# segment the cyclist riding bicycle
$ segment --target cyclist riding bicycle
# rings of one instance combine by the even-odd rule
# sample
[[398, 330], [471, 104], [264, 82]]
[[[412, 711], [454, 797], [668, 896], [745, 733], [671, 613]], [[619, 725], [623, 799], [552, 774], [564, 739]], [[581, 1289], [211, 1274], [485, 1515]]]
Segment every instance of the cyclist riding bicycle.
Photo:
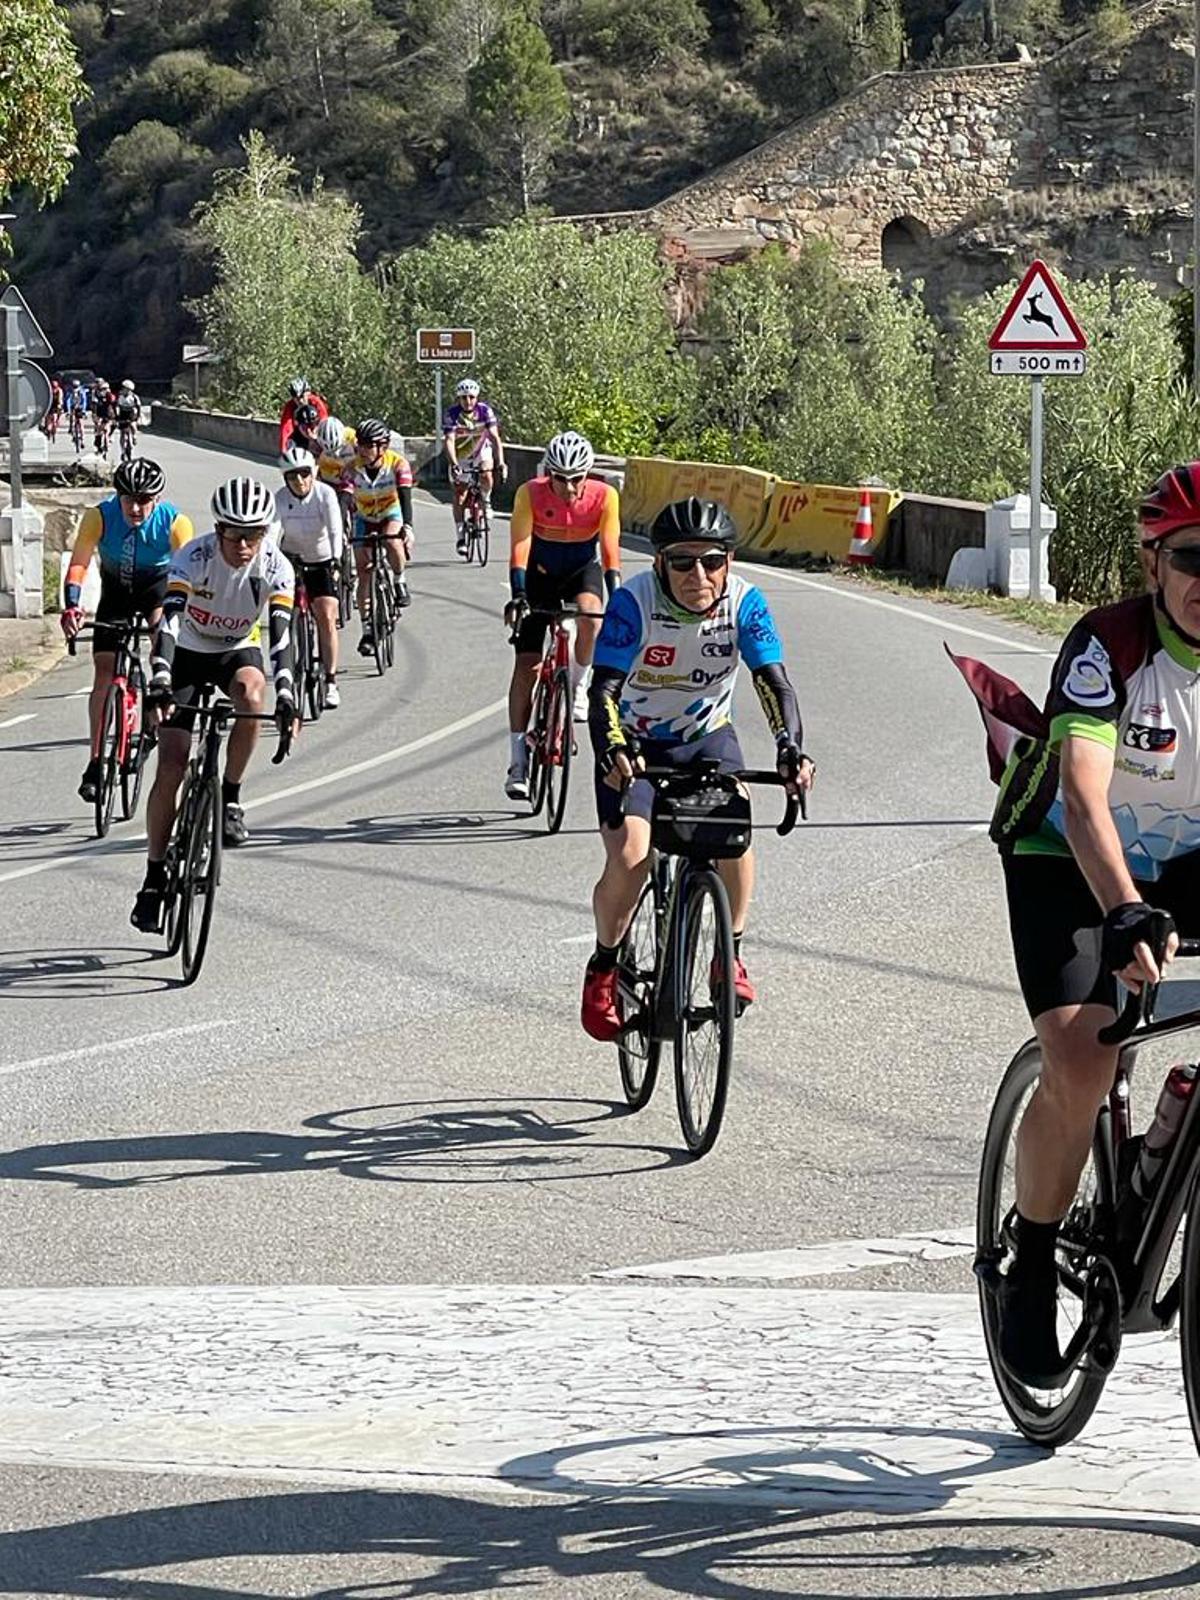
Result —
[[118, 417], [118, 398], [103, 378], [97, 378], [91, 392], [90, 412], [94, 425], [94, 440], [97, 449], [107, 445], [107, 440]]
[[121, 427], [132, 427], [132, 444], [137, 445], [137, 427], [140, 421], [142, 409], [142, 401], [135, 388], [133, 380], [127, 378], [123, 380], [119, 391], [115, 398], [116, 408], [116, 420]]
[[336, 681], [338, 657], [336, 568], [341, 558], [343, 538], [343, 519], [337, 496], [328, 484], [315, 481], [316, 466], [311, 455], [293, 444], [279, 458], [285, 487], [275, 496], [280, 546], [303, 579], [316, 623], [320, 657], [325, 677], [325, 708], [336, 709], [341, 701]]
[[491, 406], [481, 399], [480, 385], [474, 379], [462, 379], [455, 388], [455, 403], [447, 409], [443, 421], [444, 449], [450, 465], [453, 487], [452, 511], [455, 524], [457, 554], [464, 555], [467, 549], [463, 529], [463, 508], [467, 487], [467, 469], [478, 474], [480, 493], [485, 507], [489, 510], [494, 482], [494, 471], [498, 471], [502, 483], [508, 475], [497, 415]]
[[405, 542], [412, 536], [412, 471], [406, 457], [390, 448], [391, 431], [386, 421], [370, 417], [357, 424], [357, 451], [352, 466], [355, 512], [353, 540], [357, 578], [357, 599], [363, 630], [358, 649], [360, 655], [370, 655], [375, 647], [370, 595], [370, 553], [366, 541], [373, 530], [382, 534], [387, 561], [397, 579], [397, 602], [403, 608], [411, 602], [407, 583]]
[[155, 461], [136, 457], [118, 466], [113, 477], [114, 494], [82, 512], [68, 565], [61, 625], [66, 638], [73, 639], [83, 627], [82, 588], [90, 561], [96, 555], [100, 568], [100, 593], [93, 631], [93, 683], [89, 701], [90, 755], [77, 792], [88, 804], [94, 804], [102, 766], [96, 753], [106, 698], [113, 679], [119, 623], [141, 615], [151, 629], [159, 625], [172, 557], [193, 537], [193, 523], [172, 504], [161, 499], [166, 483], [165, 472]]
[[576, 720], [587, 720], [587, 703], [582, 680], [591, 662], [605, 594], [611, 595], [620, 585], [620, 521], [618, 496], [615, 488], [587, 476], [594, 462], [594, 450], [582, 435], [574, 431], [557, 434], [545, 449], [546, 475], [520, 485], [516, 492], [510, 526], [510, 600], [504, 611], [506, 624], [517, 631], [515, 659], [509, 687], [510, 755], [505, 787], [508, 799], [529, 800], [526, 732], [531, 714], [536, 673], [550, 619], [545, 615], [567, 601], [580, 608], [570, 677]]
[[[194, 701], [202, 687], [215, 685], [231, 698], [237, 711], [262, 714], [266, 684], [259, 628], [262, 609], [267, 607], [276, 719], [291, 728], [295, 715], [290, 624], [294, 587], [292, 567], [270, 535], [276, 516], [275, 498], [265, 486], [248, 477], [237, 477], [218, 486], [211, 499], [215, 530], [195, 538], [172, 560], [162, 622], [153, 644], [148, 699], [167, 715], [159, 730], [159, 762], [147, 809], [148, 856], [145, 878], [130, 916], [133, 926], [143, 932], [159, 932], [166, 879], [165, 861], [195, 721]], [[249, 838], [241, 805], [241, 786], [262, 726], [257, 720], [237, 720], [229, 736], [222, 788], [224, 844], [239, 847]]]
[[[610, 1042], [621, 1033], [617, 1002], [617, 956], [649, 868], [654, 788], [637, 773], [645, 765], [684, 768], [716, 760], [722, 772], [735, 772], [745, 765], [730, 715], [741, 659], [749, 665], [758, 697], [776, 742], [776, 768], [791, 790], [811, 788], [815, 767], [805, 754], [799, 705], [783, 664], [783, 650], [767, 601], [759, 589], [731, 571], [737, 531], [725, 506], [693, 497], [667, 505], [651, 525], [654, 566], [636, 574], [611, 597], [596, 646], [589, 702], [589, 725], [595, 757], [595, 796], [606, 862], [592, 898], [598, 941], [585, 973], [580, 1021], [591, 1038]], [[740, 954], [754, 880], [753, 852], [716, 864], [729, 895], [735, 952], [734, 987], [743, 1007], [757, 997]]]
[[[283, 453], [293, 441], [292, 435], [297, 422], [297, 412], [301, 407], [310, 406], [316, 413], [310, 428], [306, 430], [311, 435], [318, 424], [330, 415], [329, 407], [324, 398], [310, 388], [307, 378], [297, 377], [289, 383], [289, 397], [280, 413], [279, 452]], [[304, 444], [304, 448], [312, 448], [311, 444]]]
[[319, 423], [316, 434], [319, 450], [317, 457], [317, 481], [328, 485], [345, 502], [353, 503], [353, 470], [357, 447], [357, 438], [354, 430], [346, 427], [338, 417], [330, 416]]
[[[1072, 629], [1059, 652], [1043, 711], [1013, 684], [978, 662], [957, 661], [985, 712], [993, 771], [1002, 785], [990, 833], [1001, 849], [1017, 976], [1041, 1047], [1041, 1075], [1017, 1134], [1016, 1212], [1005, 1227], [1012, 1255], [999, 1294], [1001, 1356], [1020, 1382], [1052, 1389], [1063, 1372], [1056, 1327], [1056, 1236], [1088, 1157], [1097, 1113], [1113, 1082], [1118, 1050], [1101, 1044], [1096, 1035], [1115, 1015], [1118, 978], [1133, 990], [1162, 976], [1153, 952], [1152, 907], [1167, 913], [1188, 937], [1200, 934], [1200, 460], [1167, 471], [1141, 503], [1139, 519], [1147, 594], [1088, 612]], [[1164, 958], [1169, 965], [1179, 941], [1172, 931]]]

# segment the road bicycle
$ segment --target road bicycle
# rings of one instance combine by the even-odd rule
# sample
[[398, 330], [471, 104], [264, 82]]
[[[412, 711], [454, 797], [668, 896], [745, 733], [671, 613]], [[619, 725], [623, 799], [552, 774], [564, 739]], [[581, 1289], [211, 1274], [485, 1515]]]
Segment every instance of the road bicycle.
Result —
[[350, 620], [355, 609], [356, 577], [352, 540], [353, 528], [353, 514], [345, 497], [339, 493], [343, 517], [343, 540], [341, 558], [337, 568], [338, 628], [344, 627]]
[[459, 469], [461, 480], [465, 486], [462, 508], [462, 536], [466, 547], [464, 554], [467, 564], [476, 561], [481, 568], [487, 565], [490, 545], [490, 509], [482, 494], [480, 487], [480, 470], [477, 466], [463, 465]]
[[297, 690], [297, 704], [302, 716], [307, 712], [307, 720], [318, 721], [325, 707], [325, 672], [321, 661], [317, 626], [301, 567], [297, 561], [295, 567], [295, 585], [292, 624], [295, 681]]
[[83, 413], [73, 409], [70, 413], [69, 428], [69, 435], [75, 450], [76, 454], [82, 454], [84, 446], [84, 434]]
[[[551, 624], [542, 656], [535, 673], [531, 718], [526, 737], [528, 756], [527, 769], [532, 816], [538, 816], [545, 809], [548, 832], [558, 833], [564, 819], [573, 758], [575, 750], [570, 669], [572, 641], [571, 622], [581, 614], [577, 606], [565, 606], [552, 610], [531, 610], [526, 616], [545, 619]], [[510, 643], [516, 644], [519, 628], [510, 634]]]
[[364, 542], [370, 556], [370, 586], [372, 635], [374, 642], [374, 658], [380, 677], [394, 664], [394, 632], [400, 609], [396, 586], [396, 578], [387, 559], [385, 536], [379, 530], [384, 524], [367, 524], [367, 534]]
[[103, 418], [97, 418], [94, 430], [94, 452], [102, 459], [107, 460], [112, 426], [111, 422]]
[[[167, 955], [181, 954], [183, 982], [190, 985], [198, 977], [207, 947], [221, 871], [223, 848], [223, 811], [219, 765], [221, 736], [234, 720], [277, 721], [271, 714], [239, 712], [228, 699], [217, 699], [214, 687], [206, 684], [200, 692], [195, 715], [201, 736], [191, 751], [166, 856], [166, 885], [163, 902]], [[292, 726], [281, 727], [273, 765], [282, 761], [291, 748]]]
[[120, 460], [124, 463], [132, 459], [137, 440], [137, 425], [136, 420], [129, 418], [119, 418]]
[[[97, 744], [91, 753], [100, 765], [94, 809], [96, 837], [105, 837], [111, 825], [118, 786], [121, 794], [122, 821], [132, 819], [138, 803], [144, 771], [155, 738], [144, 726], [145, 673], [140, 655], [143, 627], [140, 618], [110, 624], [117, 632], [113, 679], [106, 694]], [[78, 636], [67, 643], [70, 655], [75, 656]]]
[[[687, 768], [648, 766], [643, 773], [655, 786], [649, 875], [617, 955], [617, 1010], [623, 1024], [617, 1047], [622, 1087], [630, 1110], [646, 1107], [656, 1084], [663, 1044], [672, 1044], [677, 1110], [686, 1148], [697, 1159], [712, 1149], [723, 1121], [732, 1066], [735, 1023], [739, 1010], [733, 982], [735, 956], [729, 899], [714, 862], [743, 855], [751, 843], [751, 803], [741, 784], [786, 786], [777, 771], [757, 770], [723, 773], [718, 762], [709, 760]], [[786, 837], [807, 809], [803, 791], [789, 791], [783, 817], [775, 831]]]
[[[1121, 1046], [1112, 1087], [1097, 1116], [1089, 1160], [1057, 1236], [1058, 1320], [1063, 1367], [1053, 1388], [1043, 1390], [1022, 1383], [1004, 1362], [999, 1349], [999, 1291], [1013, 1251], [1012, 1219], [1015, 1208], [1015, 1135], [1040, 1074], [1041, 1054], [1037, 1038], [1027, 1041], [1012, 1059], [995, 1098], [985, 1139], [978, 1194], [976, 1271], [987, 1351], [1001, 1400], [1019, 1431], [1037, 1445], [1052, 1449], [1076, 1438], [1091, 1416], [1118, 1357], [1123, 1334], [1165, 1330], [1181, 1314], [1181, 1358], [1191, 1427], [1200, 1449], [1200, 1095], [1190, 1093], [1175, 1136], [1164, 1143], [1133, 1133], [1131, 1082], [1139, 1046], [1200, 1026], [1200, 1008], [1155, 1022], [1158, 986], [1146, 986], [1140, 995], [1131, 995], [1118, 1021], [1099, 1031], [1101, 1043]], [[1182, 940], [1179, 957], [1200, 957], [1200, 940]], [[1181, 1255], [1174, 1247], [1186, 1212]]]
[[57, 410], [52, 409], [46, 413], [42, 425], [43, 430], [49, 442], [53, 444], [56, 440], [61, 413]]

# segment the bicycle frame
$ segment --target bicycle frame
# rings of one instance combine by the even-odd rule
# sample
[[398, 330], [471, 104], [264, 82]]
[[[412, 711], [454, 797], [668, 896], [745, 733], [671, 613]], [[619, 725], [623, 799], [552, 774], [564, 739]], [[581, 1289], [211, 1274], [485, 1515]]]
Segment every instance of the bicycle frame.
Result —
[[[118, 689], [121, 696], [122, 712], [118, 735], [117, 759], [121, 766], [127, 761], [137, 714], [137, 697], [130, 688], [129, 679], [135, 659], [139, 658], [142, 633], [141, 617], [135, 617], [131, 623], [123, 626], [119, 636], [114, 666], [113, 683]], [[93, 750], [93, 755], [97, 755], [99, 751]]]

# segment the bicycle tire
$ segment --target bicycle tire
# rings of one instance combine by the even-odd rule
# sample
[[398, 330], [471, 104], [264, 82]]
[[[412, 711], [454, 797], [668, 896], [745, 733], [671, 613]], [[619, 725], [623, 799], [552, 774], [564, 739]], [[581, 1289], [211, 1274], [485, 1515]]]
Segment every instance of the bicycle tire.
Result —
[[186, 775], [174, 826], [165, 857], [166, 875], [166, 889], [164, 895], [164, 930], [167, 943], [167, 956], [172, 957], [179, 953], [183, 937], [183, 901], [185, 888], [180, 843], [186, 837], [189, 830], [195, 783], [190, 770]]
[[136, 657], [130, 668], [127, 693], [133, 698], [136, 708], [134, 729], [131, 733], [120, 770], [123, 820], [130, 820], [136, 812], [143, 781], [144, 768], [148, 755], [146, 744], [148, 736], [143, 725], [145, 684], [143, 669]]
[[339, 571], [338, 612], [338, 626], [343, 627], [350, 621], [353, 614], [356, 579], [353, 554], [349, 531], [345, 536]]
[[[723, 1123], [732, 1063], [736, 1005], [733, 982], [734, 948], [728, 896], [718, 874], [710, 867], [695, 867], [689, 872], [684, 904], [679, 908], [680, 956], [673, 979], [675, 1006], [674, 1055], [677, 1111], [688, 1152], [697, 1159], [712, 1149]], [[702, 1073], [692, 1057], [695, 1037], [710, 1020], [715, 1034], [715, 1051], [705, 1051], [711, 1069]], [[712, 1079], [705, 1110], [696, 1080], [702, 1076]], [[705, 930], [704, 907], [711, 903], [713, 910], [711, 940]], [[723, 982], [713, 983], [713, 971], [724, 974]], [[704, 964], [700, 974], [696, 974], [697, 959]]]
[[[215, 892], [220, 880], [223, 818], [218, 783], [213, 779], [203, 782], [198, 791], [185, 848], [182, 958], [184, 983], [189, 986], [199, 975], [207, 946], [215, 902]], [[199, 922], [195, 921], [199, 901]]]
[[477, 553], [477, 561], [481, 569], [487, 567], [490, 550], [490, 519], [486, 514], [480, 519], [479, 532], [479, 539]]
[[386, 645], [389, 627], [381, 568], [378, 561], [372, 569], [371, 588], [372, 611], [371, 611], [374, 646], [374, 657], [379, 676], [383, 676], [389, 664]]
[[[1072, 1376], [1071, 1386], [1060, 1401], [1047, 1404], [1037, 1399], [1037, 1392], [1020, 1383], [1002, 1362], [999, 1352], [999, 1309], [995, 1288], [979, 1278], [980, 1309], [988, 1357], [1002, 1403], [1018, 1430], [1034, 1443], [1053, 1450], [1075, 1438], [1095, 1411], [1108, 1374], [1084, 1361]], [[981, 1161], [976, 1220], [976, 1243], [980, 1256], [1003, 1250], [1002, 1226], [1016, 1195], [1004, 1192], [1005, 1158], [1013, 1141], [1020, 1112], [1040, 1075], [1041, 1053], [1036, 1039], [1030, 1039], [1013, 1057], [1001, 1082], [990, 1113]], [[1091, 1165], [1097, 1192], [1106, 1188], [1107, 1162], [1093, 1158]], [[1111, 1206], [1113, 1196], [1099, 1193], [1100, 1206]], [[1076, 1196], [1086, 1188], [1089, 1173], [1086, 1167]]]
[[528, 777], [530, 796], [531, 815], [536, 818], [541, 812], [547, 798], [547, 777], [546, 750], [548, 710], [547, 706], [548, 690], [545, 679], [539, 675], [535, 690], [530, 728], [527, 736], [529, 743]]
[[1200, 1213], [1200, 1172], [1198, 1172], [1188, 1201], [1180, 1270], [1181, 1304], [1180, 1334], [1181, 1338], [1181, 1361], [1190, 1423], [1197, 1447], [1200, 1451]]
[[303, 609], [298, 608], [293, 611], [292, 639], [293, 643], [293, 668], [299, 712], [302, 721], [307, 720], [305, 716], [305, 700], [309, 670], [310, 635], [307, 626], [307, 617]]
[[476, 528], [474, 516], [469, 503], [464, 508], [462, 529], [465, 546], [465, 556], [466, 564], [470, 565], [474, 561], [476, 552]]
[[305, 613], [304, 631], [306, 635], [306, 670], [304, 682], [305, 692], [312, 722], [318, 721], [324, 708], [324, 677], [320, 659], [319, 644], [314, 616], [310, 610]]
[[545, 782], [547, 799], [546, 818], [549, 833], [554, 834], [560, 830], [565, 814], [574, 744], [572, 699], [568, 672], [561, 670], [556, 674], [551, 689], [546, 734]]
[[658, 964], [658, 908], [652, 875], [644, 886], [618, 953], [617, 1010], [624, 1025], [637, 1019], [636, 1027], [617, 1041], [618, 1062], [623, 1090], [629, 1110], [638, 1111], [648, 1104], [656, 1084], [661, 1054], [661, 1040], [654, 1034], [655, 980]]
[[100, 764], [94, 809], [96, 836], [103, 839], [107, 834], [112, 821], [119, 776], [120, 719], [123, 713], [120, 686], [115, 682], [109, 685], [103, 706], [100, 738], [98, 748]]

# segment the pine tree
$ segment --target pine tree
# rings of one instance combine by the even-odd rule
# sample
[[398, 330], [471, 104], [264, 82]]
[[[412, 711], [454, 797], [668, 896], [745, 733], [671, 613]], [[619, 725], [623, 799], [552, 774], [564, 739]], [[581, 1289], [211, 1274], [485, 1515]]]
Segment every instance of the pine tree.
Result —
[[553, 62], [548, 41], [542, 29], [523, 10], [516, 10], [502, 22], [488, 41], [468, 76], [468, 110], [473, 124], [478, 162], [488, 178], [513, 192], [524, 215], [544, 189], [553, 156], [561, 143], [569, 112], [569, 102], [562, 76]]

